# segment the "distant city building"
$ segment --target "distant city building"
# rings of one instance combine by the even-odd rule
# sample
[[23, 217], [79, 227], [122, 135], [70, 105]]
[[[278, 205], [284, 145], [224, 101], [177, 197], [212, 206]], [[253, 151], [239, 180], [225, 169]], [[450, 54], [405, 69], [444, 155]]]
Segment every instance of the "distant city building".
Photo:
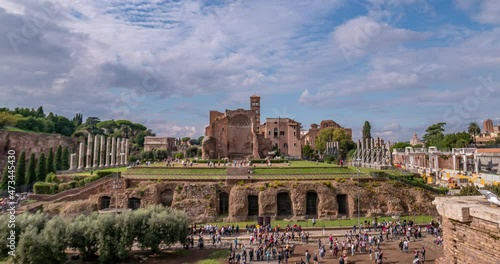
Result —
[[412, 139], [411, 137], [410, 144], [413, 146], [423, 144], [424, 142], [419, 139], [416, 133], [414, 133]]
[[173, 137], [158, 137], [146, 136], [144, 139], [144, 149], [145, 151], [149, 151], [157, 149], [159, 149], [171, 151], [176, 151], [178, 143], [179, 143], [177, 138]]
[[322, 129], [333, 127], [333, 128], [337, 128], [344, 129], [347, 135], [348, 134], [350, 139], [352, 140], [352, 129], [350, 128], [344, 128], [334, 121], [332, 120], [322, 120], [319, 125], [318, 125], [314, 123], [310, 125], [310, 129], [302, 136], [302, 145], [310, 145], [314, 150], [316, 147], [316, 138], [319, 133]]
[[224, 113], [217, 111], [210, 111], [209, 124], [205, 129], [205, 137], [202, 144], [204, 159], [226, 158], [235, 159], [244, 159], [250, 157], [257, 158], [265, 158], [272, 152], [273, 148], [278, 148], [283, 156], [288, 158], [301, 159], [300, 123], [294, 120], [285, 117], [271, 118], [267, 118], [264, 124], [260, 124], [260, 97], [256, 95], [250, 96], [250, 110], [241, 109], [231, 110], [226, 109]]
[[500, 134], [500, 126], [494, 126], [492, 119], [488, 119], [483, 121], [483, 129], [479, 135], [475, 136], [475, 143], [478, 147], [485, 146], [490, 142], [495, 141], [496, 139]]
[[486, 134], [494, 132], [493, 123], [494, 122], [490, 119], [488, 119], [483, 121], [483, 130], [482, 132]]

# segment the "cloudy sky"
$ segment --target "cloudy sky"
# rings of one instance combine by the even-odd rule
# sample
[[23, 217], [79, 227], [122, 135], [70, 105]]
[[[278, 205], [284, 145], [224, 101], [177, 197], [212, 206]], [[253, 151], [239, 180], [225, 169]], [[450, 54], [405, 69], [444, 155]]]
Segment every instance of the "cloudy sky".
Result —
[[207, 123], [209, 110], [249, 108], [249, 96], [255, 93], [262, 96], [262, 117], [291, 117], [303, 123], [304, 128], [323, 119], [332, 119], [344, 126], [353, 128], [354, 137], [358, 138], [365, 119], [372, 123], [372, 134], [394, 141], [410, 139], [413, 132], [422, 135], [426, 127], [436, 122], [448, 122], [447, 131], [462, 131], [469, 122], [491, 118], [500, 124], [500, 0], [457, 0], [453, 1], [405, 0], [246, 1], [78, 0], [73, 1], [1, 0], [0, 8], [0, 107], [36, 107], [42, 105], [45, 110], [70, 117], [77, 113], [109, 119], [127, 119], [145, 124], [162, 136], [201, 136]]

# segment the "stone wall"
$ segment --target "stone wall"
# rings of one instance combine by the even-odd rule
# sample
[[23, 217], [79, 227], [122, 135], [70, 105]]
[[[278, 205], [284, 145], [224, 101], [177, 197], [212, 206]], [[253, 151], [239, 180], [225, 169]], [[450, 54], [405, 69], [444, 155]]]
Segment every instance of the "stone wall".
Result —
[[491, 208], [485, 198], [481, 196], [476, 197], [439, 197], [432, 203], [436, 204], [438, 211], [442, 217], [442, 222], [444, 246], [444, 257], [438, 259], [435, 263], [442, 264], [469, 263], [483, 263], [500, 264], [500, 208]]
[[[254, 216], [249, 217], [248, 195], [254, 195], [258, 197], [258, 216], [269, 216], [275, 219], [285, 219], [300, 220], [313, 217], [321, 219], [331, 219], [344, 216], [353, 217], [357, 216], [357, 182], [349, 179], [340, 179], [336, 181], [301, 181], [241, 182], [227, 183], [221, 181], [193, 182], [169, 181], [135, 180], [130, 179], [125, 181], [122, 191], [118, 191], [118, 208], [127, 208], [129, 198], [137, 198], [141, 200], [141, 207], [145, 207], [155, 204], [161, 204], [185, 211], [189, 217], [190, 221], [197, 223], [220, 220], [233, 221], [241, 221], [254, 218]], [[431, 203], [433, 196], [428, 192], [385, 181], [369, 181], [361, 183], [360, 194], [360, 211], [362, 216], [399, 215], [437, 215], [435, 208]], [[101, 185], [98, 192], [94, 190], [90, 194], [79, 193], [78, 197], [88, 197], [89, 203], [101, 210], [100, 198], [104, 196], [111, 197], [111, 207], [115, 206], [116, 195], [110, 183]], [[291, 213], [287, 215], [278, 215], [278, 196], [281, 192], [288, 194], [291, 202]], [[306, 197], [309, 192], [317, 194], [317, 215], [307, 215]], [[228, 193], [228, 214], [220, 215], [220, 201], [221, 193]], [[339, 206], [336, 195], [346, 195], [346, 214], [339, 214]]]
[[35, 133], [31, 133], [11, 131], [0, 130], [0, 169], [4, 169], [3, 168], [7, 159], [8, 151], [12, 149], [16, 151], [16, 158], [23, 150], [27, 153], [26, 157], [28, 160], [32, 152], [37, 157], [42, 153], [47, 154], [51, 146], [55, 151], [59, 145], [75, 150], [77, 146], [77, 141], [73, 138], [57, 134]]

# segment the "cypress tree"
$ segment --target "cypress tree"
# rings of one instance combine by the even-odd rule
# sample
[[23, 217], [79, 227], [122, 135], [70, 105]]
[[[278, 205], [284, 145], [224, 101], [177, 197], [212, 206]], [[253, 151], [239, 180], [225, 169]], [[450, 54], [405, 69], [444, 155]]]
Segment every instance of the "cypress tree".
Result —
[[46, 167], [46, 161], [45, 154], [42, 153], [39, 158], [37, 165], [36, 171], [36, 175], [37, 181], [45, 181], [45, 178], [47, 174]]
[[46, 161], [46, 168], [45, 166], [46, 172], [47, 174], [53, 172], [55, 172], [54, 167], [54, 154], [52, 146], [49, 150], [49, 152]]
[[32, 153], [29, 160], [28, 165], [28, 169], [25, 182], [28, 184], [31, 184], [37, 181], [36, 170], [35, 155], [36, 154]]
[[17, 165], [15, 177], [16, 186], [20, 186], [25, 184], [26, 170], [26, 155], [24, 151], [20, 154], [18, 161], [17, 159]]
[[68, 170], [70, 165], [69, 158], [70, 158], [69, 153], [69, 151], [68, 147], [64, 147], [62, 154], [62, 170]]
[[8, 176], [9, 176], [8, 169], [8, 165], [7, 163], [4, 167], [2, 175], [2, 183], [0, 187], [0, 189], [7, 189], [9, 179]]
[[59, 145], [56, 151], [55, 160], [55, 171], [62, 170], [62, 149], [61, 145]]

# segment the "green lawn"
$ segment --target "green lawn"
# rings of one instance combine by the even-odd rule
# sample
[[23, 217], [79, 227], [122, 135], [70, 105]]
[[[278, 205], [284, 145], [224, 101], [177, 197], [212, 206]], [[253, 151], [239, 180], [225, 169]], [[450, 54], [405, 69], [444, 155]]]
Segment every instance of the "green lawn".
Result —
[[110, 168], [98, 170], [93, 170], [91, 175], [91, 171], [87, 171], [77, 172], [69, 174], [65, 174], [59, 175], [58, 176], [66, 177], [83, 176], [89, 176], [94, 175], [99, 171], [104, 171], [119, 172], [123, 172], [127, 171], [127, 168], [125, 167], [119, 167], [115, 168]]
[[227, 175], [226, 169], [222, 168], [161, 168], [163, 169], [157, 168], [152, 168], [142, 167], [140, 168], [133, 168], [128, 170], [123, 173], [125, 175]]
[[225, 250], [217, 250], [210, 254], [208, 258], [207, 259], [198, 261], [196, 264], [220, 264], [219, 260], [223, 260], [227, 261], [227, 259], [229, 256], [229, 251], [224, 249]]
[[6, 127], [1, 130], [11, 131], [18, 132], [34, 133], [41, 133], [43, 132], [38, 132], [27, 130], [25, 130], [13, 127]]
[[[357, 218], [351, 218], [349, 219], [325, 220], [317, 220], [315, 227], [351, 227], [357, 223]], [[285, 227], [288, 224], [292, 225], [296, 223], [302, 227], [313, 227], [311, 220], [303, 221], [293, 221], [277, 220], [272, 222], [273, 227], [274, 226], [279, 224], [281, 227]], [[401, 216], [400, 221], [407, 220], [407, 221], [412, 220], [418, 224], [425, 224], [430, 222], [434, 218], [431, 216]], [[209, 224], [226, 225], [239, 225], [240, 229], [244, 229], [246, 225], [257, 224], [257, 221], [245, 221], [243, 222], [235, 222], [227, 223], [223, 222], [211, 223]], [[384, 220], [389, 221], [393, 221], [392, 217], [377, 217], [380, 222]], [[361, 217], [360, 220], [362, 224], [366, 220], [371, 222], [375, 218], [373, 217], [369, 218]]]
[[307, 167], [297, 168], [289, 167], [277, 168], [269, 167], [265, 168], [263, 167], [259, 167], [254, 169], [253, 173], [256, 174], [323, 174], [344, 173], [348, 174], [350, 173], [354, 173], [355, 171], [349, 168], [332, 167], [328, 168], [322, 167]]

